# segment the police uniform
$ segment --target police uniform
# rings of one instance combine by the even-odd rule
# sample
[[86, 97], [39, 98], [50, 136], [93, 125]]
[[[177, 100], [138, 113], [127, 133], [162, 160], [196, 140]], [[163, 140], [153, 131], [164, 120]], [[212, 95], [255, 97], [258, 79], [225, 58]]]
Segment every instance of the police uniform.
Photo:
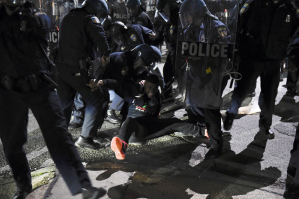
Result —
[[135, 24], [131, 25], [133, 26], [128, 27], [128, 29], [124, 36], [126, 39], [128, 47], [127, 50], [132, 49], [137, 46], [141, 44], [150, 44], [151, 42], [151, 38], [150, 40], [149, 35], [154, 33], [153, 31], [141, 25]]
[[80, 70], [80, 66], [79, 64], [80, 60], [84, 61], [88, 56], [91, 60], [95, 59], [95, 45], [101, 53], [105, 55], [109, 55], [110, 49], [103, 29], [98, 18], [91, 14], [90, 14], [84, 7], [72, 10], [62, 20], [60, 28], [60, 35], [58, 55], [57, 54], [56, 62], [58, 73], [58, 82], [59, 88], [57, 89], [68, 124], [70, 120], [72, 106], [76, 92], [78, 92], [83, 98], [86, 103], [85, 116], [82, 129], [81, 137], [86, 138], [91, 138], [95, 136], [98, 128], [102, 125], [108, 104], [108, 91], [103, 89], [93, 91], [85, 84], [88, 84], [90, 78], [84, 73], [84, 70]]
[[[158, 0], [156, 6], [158, 11], [163, 10], [167, 10], [163, 8], [168, 5], [169, 9], [169, 19], [170, 23], [166, 25], [165, 29], [166, 29], [164, 34], [165, 36], [165, 40], [168, 51], [168, 54], [163, 69], [163, 75], [165, 83], [165, 84], [169, 84], [174, 76], [175, 74], [176, 53], [177, 33], [177, 29], [179, 16], [179, 12], [180, 2], [173, 0]], [[170, 88], [169, 93], [172, 89]]]
[[272, 117], [275, 104], [275, 100], [280, 79], [280, 64], [286, 55], [287, 47], [290, 38], [294, 33], [298, 24], [298, 20], [296, 17], [295, 11], [290, 4], [283, 0], [279, 1], [276, 5], [272, 0], [249, 0], [250, 4], [244, 4], [240, 11], [240, 32], [238, 38], [238, 48], [241, 61], [239, 67], [239, 71], [242, 75], [242, 79], [238, 81], [237, 87], [234, 90], [231, 105], [227, 112], [227, 116], [224, 122], [224, 126], [225, 130], [229, 130], [232, 125], [234, 117], [238, 114], [238, 110], [245, 96], [252, 90], [258, 77], [261, 77], [261, 92], [259, 98], [259, 105], [261, 109], [259, 124], [260, 131], [264, 132], [271, 137], [275, 136], [270, 129], [272, 122]]
[[[110, 54], [110, 62], [107, 67], [103, 75], [103, 79], [113, 79], [117, 81], [117, 85], [112, 85], [114, 90], [116, 94], [123, 98], [126, 96], [129, 96], [125, 93], [131, 89], [127, 87], [132, 83], [138, 85], [140, 80], [145, 80], [149, 72], [144, 66], [144, 65], [148, 66], [154, 62], [161, 60], [161, 53], [158, 48], [145, 44], [141, 44], [130, 51], [122, 52], [116, 52]], [[140, 59], [144, 60], [144, 61], [141, 67], [136, 67], [135, 63]], [[108, 81], [104, 81], [105, 86], [111, 87], [111, 83]], [[127, 112], [122, 111], [123, 119], [124, 120], [127, 114]]]
[[[8, 17], [4, 6], [0, 8], [0, 75], [1, 79], [0, 92], [0, 108], [1, 112], [0, 119], [0, 135], [3, 146], [4, 152], [11, 169], [19, 192], [23, 193], [25, 192], [29, 193], [32, 189], [30, 170], [23, 146], [27, 140], [28, 109], [30, 108], [38, 122], [49, 151], [59, 171], [69, 188], [72, 194], [80, 193], [83, 187], [91, 186], [90, 180], [74, 145], [71, 134], [67, 130], [65, 118], [61, 109], [59, 99], [55, 91], [44, 78], [44, 74], [49, 74], [49, 62], [45, 53], [50, 25], [50, 19], [44, 14], [35, 14], [33, 19], [39, 21], [35, 28], [27, 33], [27, 29], [20, 30], [21, 16], [17, 12]], [[28, 2], [23, 7], [33, 7]]]
[[[196, 122], [202, 127], [206, 126], [211, 142], [211, 146], [214, 151], [220, 152], [222, 148], [223, 143], [221, 127], [221, 122], [220, 105], [219, 100], [209, 98], [209, 96], [198, 95], [197, 93], [201, 88], [205, 87], [208, 82], [215, 82], [214, 86], [210, 88], [209, 92], [214, 94], [220, 99], [223, 90], [218, 91], [224, 87], [221, 85], [226, 85], [227, 79], [220, 74], [217, 78], [216, 72], [216, 68], [220, 68], [223, 58], [204, 57], [200, 60], [188, 59], [188, 73], [187, 71], [188, 80], [186, 94], [186, 103], [191, 106], [187, 110], [190, 122]], [[184, 41], [199, 41], [203, 43], [223, 43], [227, 44], [230, 43], [230, 32], [225, 24], [213, 16], [205, 15], [203, 23], [199, 26], [194, 26], [192, 23], [184, 32]], [[210, 68], [212, 72], [207, 72]], [[209, 102], [205, 101], [209, 99]], [[211, 105], [206, 105], [207, 103]]]
[[143, 26], [154, 31], [154, 27], [152, 22], [149, 16], [143, 11], [136, 17], [134, 17], [130, 16], [130, 18], [128, 22], [127, 22], [129, 27], [130, 25], [131, 24], [138, 24]]

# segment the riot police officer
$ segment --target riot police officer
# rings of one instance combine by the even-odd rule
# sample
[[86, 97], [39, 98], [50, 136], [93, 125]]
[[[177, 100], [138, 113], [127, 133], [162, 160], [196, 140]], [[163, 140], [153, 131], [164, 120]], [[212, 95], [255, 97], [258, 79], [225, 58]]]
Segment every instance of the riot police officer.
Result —
[[224, 121], [224, 130], [230, 130], [232, 126], [234, 118], [238, 114], [238, 110], [243, 100], [255, 84], [257, 78], [260, 76], [261, 80], [261, 92], [259, 98], [259, 105], [261, 109], [259, 124], [259, 131], [263, 133], [268, 139], [274, 139], [274, 133], [270, 128], [272, 124], [272, 117], [275, 104], [275, 100], [280, 79], [280, 64], [285, 56], [289, 39], [294, 33], [298, 24], [298, 18], [296, 18], [296, 11], [288, 1], [282, 0], [247, 0], [240, 11], [240, 24], [238, 30], [240, 30], [238, 38], [238, 50], [240, 57], [239, 71], [242, 75], [242, 79], [238, 81], [237, 87], [234, 90], [231, 104], [226, 113], [226, 118]]
[[50, 67], [50, 62], [46, 55], [47, 40], [51, 23], [49, 18], [43, 13], [38, 13], [32, 3], [21, 1], [2, 0], [4, 6], [0, 7], [0, 109], [2, 114], [0, 116], [0, 137], [7, 162], [10, 167], [17, 187], [17, 191], [12, 199], [24, 199], [32, 190], [32, 185], [30, 171], [26, 154], [23, 147], [27, 140], [27, 133], [28, 111], [30, 108], [38, 122], [50, 154], [67, 185], [73, 195], [83, 192], [83, 198], [98, 198], [107, 192], [102, 189], [97, 189], [93, 187], [76, 148], [74, 145], [71, 134], [67, 130], [66, 121], [60, 106], [60, 102], [55, 90], [49, 83], [55, 84], [49, 79]]
[[[186, 101], [189, 119], [194, 118], [195, 121], [190, 122], [196, 122], [201, 126], [206, 126], [211, 142], [211, 148], [204, 158], [213, 158], [221, 155], [223, 144], [221, 126], [220, 101], [221, 101], [221, 83], [223, 79], [222, 72], [223, 74], [228, 59], [217, 56], [212, 57], [208, 56], [198, 57], [187, 57], [186, 64], [187, 75], [186, 96]], [[217, 45], [230, 43], [230, 33], [225, 24], [224, 24], [213, 15], [211, 14], [203, 0], [187, 0], [182, 3], [179, 11], [180, 15], [181, 26], [184, 30], [180, 38], [184, 41], [193, 42], [201, 42], [197, 45], [203, 45], [203, 43], [212, 43]]]
[[134, 24], [128, 27], [123, 23], [122, 22], [116, 21], [111, 26], [109, 30], [110, 35], [114, 41], [122, 47], [121, 50], [130, 50], [137, 46], [141, 44], [151, 44], [152, 39], [156, 38], [155, 37], [155, 33], [151, 30], [143, 26], [136, 24]]
[[[137, 46], [133, 49], [129, 51], [121, 52], [117, 52], [111, 53], [110, 58], [110, 62], [107, 66], [107, 68], [103, 75], [103, 79], [113, 79], [117, 81], [117, 85], [112, 86], [112, 89], [114, 89], [115, 93], [123, 98], [128, 94], [124, 93], [131, 90], [127, 88], [126, 82], [130, 82], [138, 85], [140, 81], [145, 79], [149, 73], [149, 67], [155, 62], [159, 61], [161, 58], [161, 54], [160, 50], [156, 47], [145, 44], [142, 44]], [[126, 110], [125, 109], [121, 111], [122, 117], [123, 122], [126, 117]], [[104, 84], [110, 86], [108, 85], [112, 85], [109, 81], [105, 81]], [[129, 100], [124, 99], [128, 102]], [[125, 107], [126, 105], [122, 106]]]
[[120, 22], [126, 23], [127, 19], [129, 18], [125, 3], [125, 0], [118, 0], [114, 2], [111, 5], [110, 11], [109, 15], [111, 16], [113, 22], [118, 21], [122, 21]]
[[100, 21], [104, 21], [108, 14], [108, 8], [106, 2], [103, 0], [87, 0], [83, 3], [83, 7], [72, 10], [63, 19], [60, 26], [60, 33], [59, 47], [56, 62], [58, 74], [58, 83], [59, 87], [57, 90], [67, 120], [67, 124], [69, 124], [75, 94], [78, 92], [83, 98], [86, 103], [85, 114], [81, 135], [75, 144], [78, 147], [95, 149], [100, 146], [92, 140], [96, 134], [98, 128], [102, 125], [106, 112], [109, 100], [108, 99], [108, 91], [104, 89], [95, 91], [91, 91], [86, 85], [91, 77], [86, 72], [90, 64], [86, 62], [86, 59], [94, 60], [97, 48], [103, 55], [102, 59], [104, 66], [109, 60], [110, 48], [107, 41], [106, 36]]
[[138, 24], [143, 26], [154, 31], [153, 23], [152, 22], [149, 16], [145, 13], [140, 1], [141, 0], [128, 0], [126, 5], [130, 17], [127, 22], [127, 26], [129, 26], [132, 24]]
[[[158, 21], [162, 22], [159, 29], [166, 29], [163, 31], [161, 31], [165, 37], [164, 39], [166, 43], [166, 46], [168, 50], [168, 54], [163, 69], [163, 74], [164, 80], [166, 85], [171, 85], [171, 82], [175, 75], [175, 63], [176, 52], [177, 34], [177, 30], [179, 15], [179, 10], [181, 3], [181, 1], [171, 0], [157, 0], [156, 7], [156, 12], [158, 13], [155, 21], [155, 25], [159, 24]], [[164, 91], [164, 97], [167, 98], [169, 97], [167, 96], [171, 96], [172, 90], [172, 86], [169, 86], [169, 88], [165, 88]], [[168, 13], [167, 9], [166, 9], [168, 5], [169, 11]], [[158, 28], [155, 27], [157, 32]]]

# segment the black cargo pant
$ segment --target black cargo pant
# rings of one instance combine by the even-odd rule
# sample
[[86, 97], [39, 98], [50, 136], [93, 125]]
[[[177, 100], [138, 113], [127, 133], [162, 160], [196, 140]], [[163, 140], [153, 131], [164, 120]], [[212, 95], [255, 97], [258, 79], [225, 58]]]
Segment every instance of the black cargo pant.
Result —
[[221, 117], [220, 108], [216, 109], [204, 108], [197, 107], [195, 106], [191, 106], [189, 110], [187, 111], [189, 119], [189, 121], [193, 123], [197, 122], [199, 126], [203, 127], [206, 126], [209, 137], [210, 138], [211, 146], [214, 150], [220, 150], [223, 146], [223, 141], [221, 127]]
[[299, 79], [299, 70], [295, 71], [297, 72], [292, 72], [288, 71], [286, 86], [287, 86], [287, 90], [291, 92], [295, 92], [297, 89], [297, 83]]
[[84, 188], [91, 186], [91, 182], [85, 169], [82, 164], [82, 162], [77, 150], [73, 142], [71, 134], [67, 130], [65, 118], [61, 108], [59, 99], [54, 89], [49, 88], [45, 85], [40, 90], [23, 93], [6, 90], [0, 86], [0, 108], [1, 112], [0, 117], [0, 135], [2, 142], [5, 155], [8, 163], [11, 168], [17, 187], [20, 191], [30, 191], [32, 188], [30, 170], [23, 145], [27, 142], [28, 109], [30, 108], [39, 125], [50, 154], [54, 161], [59, 171], [69, 188], [72, 194], [77, 194]]

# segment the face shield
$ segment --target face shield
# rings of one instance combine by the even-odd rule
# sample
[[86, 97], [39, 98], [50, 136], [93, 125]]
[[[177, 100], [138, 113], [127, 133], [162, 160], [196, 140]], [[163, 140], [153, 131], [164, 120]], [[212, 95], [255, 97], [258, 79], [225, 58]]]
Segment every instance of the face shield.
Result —
[[140, 5], [135, 5], [137, 6], [128, 7], [127, 10], [130, 16], [134, 17], [138, 17], [138, 16], [140, 12]]
[[189, 25], [193, 24], [197, 26], [199, 26], [202, 24], [203, 20], [204, 17], [211, 14], [208, 9], [204, 1], [200, 0], [187, 0], [182, 3], [182, 4], [179, 11], [179, 16], [181, 24], [183, 29], [186, 29]]
[[107, 18], [108, 16], [108, 13], [103, 9], [101, 4], [99, 3], [97, 7], [97, 13], [96, 15], [99, 20], [100, 20], [100, 21], [102, 25]]

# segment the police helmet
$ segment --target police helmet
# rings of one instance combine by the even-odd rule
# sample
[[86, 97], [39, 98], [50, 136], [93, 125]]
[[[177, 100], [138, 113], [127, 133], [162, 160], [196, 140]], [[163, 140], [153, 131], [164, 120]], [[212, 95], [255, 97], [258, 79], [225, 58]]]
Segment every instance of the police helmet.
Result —
[[141, 59], [144, 65], [146, 66], [150, 66], [153, 62], [157, 62], [161, 60], [161, 53], [159, 49], [157, 47], [146, 44], [142, 44], [135, 47], [135, 48], [130, 51], [132, 52], [131, 54], [134, 59], [135, 62]]
[[14, 7], [21, 6], [24, 4], [25, 4], [26, 0], [2, 0], [2, 3], [10, 7]]
[[82, 5], [86, 5], [87, 4], [92, 7], [95, 12], [96, 16], [102, 21], [101, 19], [103, 19], [107, 18], [108, 14], [108, 6], [105, 0], [85, 0]]
[[115, 21], [111, 26], [110, 29], [110, 33], [111, 37], [117, 38], [119, 35], [124, 34], [125, 34], [128, 28], [127, 27], [123, 22], [119, 21]]
[[225, 9], [230, 8], [232, 8], [240, 2], [237, 0], [222, 0], [221, 3], [224, 7]]
[[126, 6], [126, 7], [131, 8], [131, 7], [140, 6], [141, 5], [141, 1], [139, 0], [128, 0]]
[[107, 17], [101, 24], [104, 30], [105, 31], [106, 31], [110, 30], [112, 23], [112, 18], [108, 15]]
[[179, 15], [182, 27], [183, 28], [185, 29], [186, 28], [197, 20], [203, 18], [208, 15], [213, 16], [208, 9], [204, 1], [202, 0], [185, 0], [180, 7], [179, 11]]

